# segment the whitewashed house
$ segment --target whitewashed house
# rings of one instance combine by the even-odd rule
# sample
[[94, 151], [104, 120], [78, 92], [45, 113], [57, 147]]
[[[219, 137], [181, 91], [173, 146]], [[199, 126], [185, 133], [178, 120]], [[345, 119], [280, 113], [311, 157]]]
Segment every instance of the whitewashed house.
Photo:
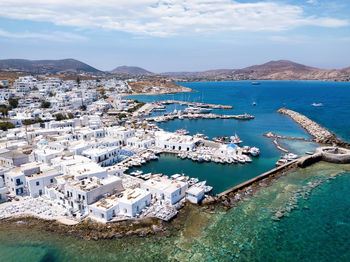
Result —
[[199, 140], [190, 136], [184, 135], [180, 135], [168, 132], [162, 131], [159, 131], [155, 132], [155, 146], [162, 149], [168, 150], [189, 151], [193, 151], [195, 147]]
[[141, 189], [143, 189], [151, 193], [153, 198], [154, 197], [160, 200], [168, 201], [170, 205], [174, 205], [175, 204], [185, 197], [186, 190], [188, 189], [188, 184], [185, 182], [173, 180], [163, 177], [159, 177], [161, 178], [156, 178], [150, 179], [141, 184]]

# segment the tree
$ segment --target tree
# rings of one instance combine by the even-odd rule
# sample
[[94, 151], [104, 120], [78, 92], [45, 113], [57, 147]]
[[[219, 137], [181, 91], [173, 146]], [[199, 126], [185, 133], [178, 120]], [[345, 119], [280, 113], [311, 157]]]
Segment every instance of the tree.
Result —
[[38, 123], [42, 123], [44, 121], [39, 117], [38, 117], [34, 119], [26, 119], [22, 121], [22, 124], [25, 125], [30, 125]]
[[4, 118], [5, 117], [8, 116], [8, 112], [10, 109], [9, 107], [3, 104], [0, 104], [0, 112]]
[[86, 104], [85, 106], [84, 104], [80, 106], [80, 108], [82, 111], [86, 111], [87, 107], [86, 109]]
[[59, 113], [55, 115], [56, 119], [56, 121], [61, 121], [67, 119], [67, 117], [61, 113]]
[[74, 117], [73, 113], [70, 112], [67, 114], [69, 119], [73, 119]]
[[51, 97], [55, 96], [55, 93], [51, 92], [49, 93], [49, 97]]
[[128, 116], [124, 113], [120, 113], [118, 116], [119, 119], [125, 118]]
[[15, 128], [15, 125], [13, 123], [9, 122], [1, 122], [0, 125], [0, 129], [4, 131], [7, 131], [8, 129]]
[[11, 107], [13, 108], [17, 108], [18, 104], [18, 99], [13, 98], [9, 98], [8, 101]]
[[79, 76], [78, 75], [76, 81], [78, 85], [79, 87], [81, 82], [81, 81]]
[[41, 108], [50, 108], [51, 104], [50, 102], [46, 101], [42, 101], [41, 106]]

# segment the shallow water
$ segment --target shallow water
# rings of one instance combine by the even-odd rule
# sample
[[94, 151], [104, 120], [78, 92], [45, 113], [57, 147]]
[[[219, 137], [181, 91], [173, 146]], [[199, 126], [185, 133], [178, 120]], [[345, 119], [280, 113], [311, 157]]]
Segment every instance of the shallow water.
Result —
[[[24, 230], [13, 225], [5, 227], [0, 224], [0, 261], [133, 261], [266, 261], [347, 261], [350, 257], [350, 220], [348, 214], [350, 207], [350, 200], [347, 196], [350, 185], [350, 173], [345, 173], [333, 179], [327, 180], [333, 174], [340, 172], [345, 168], [350, 169], [350, 165], [342, 166], [324, 163], [319, 163], [313, 166], [296, 171], [278, 179], [272, 186], [262, 189], [253, 197], [247, 198], [236, 207], [227, 212], [219, 211], [215, 214], [202, 213], [198, 207], [193, 207], [184, 219], [185, 228], [173, 232], [171, 237], [157, 236], [146, 238], [132, 237], [114, 240], [87, 241], [69, 237], [63, 238], [56, 233], [38, 232], [33, 228]], [[307, 199], [300, 198], [297, 209], [292, 211], [277, 223], [271, 219], [275, 211], [281, 207], [288, 206], [289, 199], [299, 190], [307, 190], [309, 182], [318, 182], [321, 178], [326, 180], [313, 190]]]

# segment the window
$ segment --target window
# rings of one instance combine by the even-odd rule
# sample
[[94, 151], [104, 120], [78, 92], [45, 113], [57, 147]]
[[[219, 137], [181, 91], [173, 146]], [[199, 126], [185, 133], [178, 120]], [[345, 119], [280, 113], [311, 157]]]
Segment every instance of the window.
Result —
[[101, 217], [104, 218], [104, 214], [101, 214]]
[[36, 184], [36, 186], [39, 186], [39, 181], [37, 181]]
[[53, 183], [53, 179], [50, 179], [50, 183]]
[[85, 200], [85, 196], [82, 196], [82, 199]]

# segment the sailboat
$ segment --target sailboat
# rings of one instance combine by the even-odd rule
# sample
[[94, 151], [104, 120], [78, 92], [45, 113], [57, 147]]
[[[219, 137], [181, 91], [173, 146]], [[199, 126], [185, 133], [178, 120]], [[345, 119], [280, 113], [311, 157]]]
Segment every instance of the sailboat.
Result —
[[239, 144], [243, 142], [237, 135], [237, 133], [235, 133], [235, 136], [231, 137], [231, 142], [233, 142], [235, 144]]

